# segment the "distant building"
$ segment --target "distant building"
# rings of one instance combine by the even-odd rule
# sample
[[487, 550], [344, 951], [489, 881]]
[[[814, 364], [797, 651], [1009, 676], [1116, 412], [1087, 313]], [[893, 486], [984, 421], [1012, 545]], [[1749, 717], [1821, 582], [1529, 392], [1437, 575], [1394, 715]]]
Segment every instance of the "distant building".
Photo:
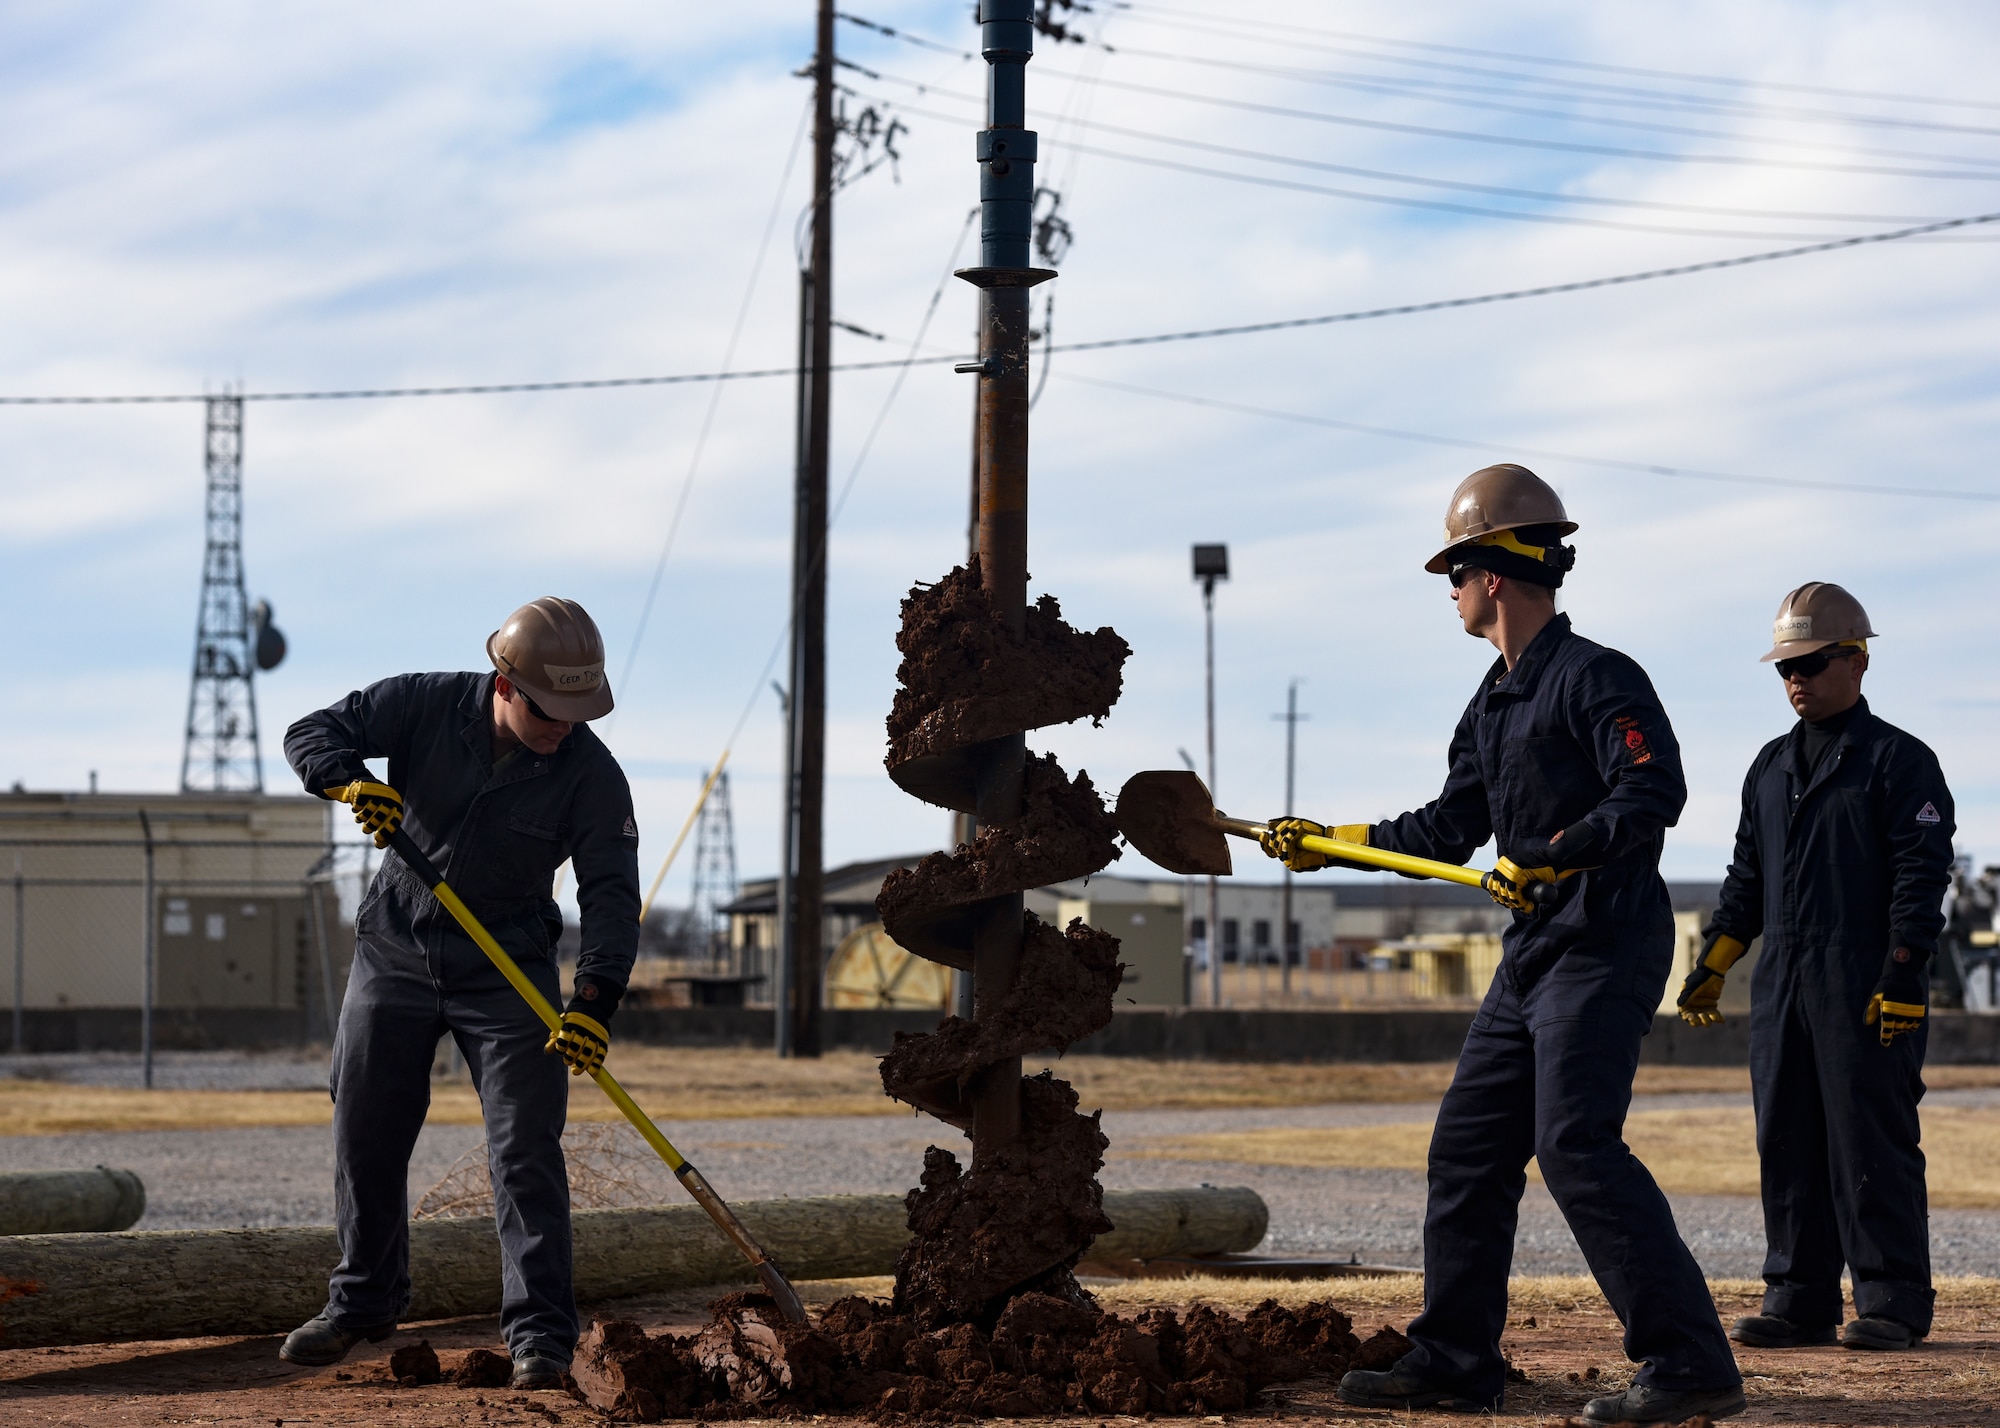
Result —
[[[1513, 917], [1478, 888], [1385, 875], [1381, 880], [1299, 878], [1292, 884], [1294, 965], [1318, 971], [1413, 971], [1426, 996], [1482, 996], [1498, 956], [1496, 939]], [[1027, 910], [1059, 926], [1078, 916], [1125, 941], [1128, 982], [1120, 994], [1147, 1006], [1185, 1004], [1192, 970], [1205, 966], [1209, 943], [1205, 879], [1135, 878], [1102, 874], [1027, 892]], [[1218, 886], [1219, 947], [1224, 964], [1280, 964], [1282, 885], [1226, 878]], [[825, 874], [823, 946], [829, 955], [851, 934], [877, 920], [873, 902], [888, 871], [914, 865], [924, 854], [841, 865]], [[775, 884], [769, 879], [744, 883], [740, 898], [728, 907], [731, 946], [743, 973], [768, 977], [775, 925]], [[1668, 1003], [1688, 965], [1720, 888], [1715, 883], [1669, 883], [1680, 943]]]
[[[335, 926], [315, 926], [307, 911], [308, 879], [325, 868], [332, 846], [327, 803], [310, 797], [242, 793], [125, 795], [0, 792], [0, 1006], [11, 1011], [17, 999], [27, 1011], [134, 1010], [145, 1001], [150, 890], [154, 1006], [163, 1010], [229, 1008], [300, 1009], [337, 995], [351, 941]], [[336, 923], [338, 907], [329, 894], [322, 909]], [[322, 975], [318, 953], [338, 962]]]

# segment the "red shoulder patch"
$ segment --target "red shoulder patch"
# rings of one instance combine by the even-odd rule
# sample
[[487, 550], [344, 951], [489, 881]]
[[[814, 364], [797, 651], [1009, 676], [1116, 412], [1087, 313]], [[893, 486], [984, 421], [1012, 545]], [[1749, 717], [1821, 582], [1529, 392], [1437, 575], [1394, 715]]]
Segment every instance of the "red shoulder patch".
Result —
[[1622, 733], [1622, 739], [1635, 764], [1649, 761], [1653, 756], [1636, 716], [1616, 716], [1615, 725]]

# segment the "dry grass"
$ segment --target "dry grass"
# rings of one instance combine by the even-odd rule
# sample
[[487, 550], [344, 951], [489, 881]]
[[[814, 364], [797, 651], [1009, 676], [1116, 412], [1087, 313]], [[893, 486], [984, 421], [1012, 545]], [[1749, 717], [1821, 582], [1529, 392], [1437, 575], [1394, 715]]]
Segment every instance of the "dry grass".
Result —
[[[1031, 1072], [1045, 1063], [1076, 1085], [1085, 1105], [1113, 1110], [1253, 1108], [1340, 1103], [1422, 1103], [1436, 1100], [1450, 1082], [1452, 1063], [1241, 1063], [1074, 1056], [1027, 1064]], [[881, 1092], [873, 1054], [835, 1051], [815, 1061], [780, 1061], [765, 1050], [634, 1046], [614, 1045], [609, 1065], [644, 1108], [661, 1120], [891, 1114], [894, 1109]], [[0, 1135], [326, 1124], [332, 1105], [320, 1091], [146, 1091], [24, 1079], [0, 1079]], [[1636, 1087], [1641, 1094], [1676, 1092], [1748, 1092], [1748, 1072], [1742, 1067], [1641, 1066]], [[434, 1083], [430, 1119], [439, 1124], [479, 1124], [479, 1105], [468, 1084]], [[1939, 1067], [1926, 1073], [1933, 1086], [2000, 1086], [2000, 1067]], [[585, 1121], [615, 1121], [617, 1113], [593, 1085], [573, 1082], [572, 1118]]]
[[[1113, 1152], [1130, 1156], [1314, 1168], [1425, 1169], [1431, 1132], [1430, 1123], [1414, 1122], [1375, 1126], [1320, 1129], [1277, 1128], [1125, 1141]], [[1634, 1113], [1626, 1122], [1626, 1140], [1665, 1190], [1673, 1193], [1755, 1195], [1760, 1191], [1752, 1114], [1748, 1109], [1724, 1108]], [[1922, 1112], [1931, 1204], [1938, 1207], [2000, 1209], [2000, 1111], [1934, 1106]]]

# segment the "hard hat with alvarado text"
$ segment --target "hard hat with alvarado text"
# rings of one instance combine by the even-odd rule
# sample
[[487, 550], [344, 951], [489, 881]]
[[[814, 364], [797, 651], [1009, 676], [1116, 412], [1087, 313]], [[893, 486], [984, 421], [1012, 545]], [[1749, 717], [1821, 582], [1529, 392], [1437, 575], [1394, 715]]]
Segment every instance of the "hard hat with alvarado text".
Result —
[[1837, 584], [1810, 581], [1785, 595], [1773, 623], [1773, 648], [1759, 659], [1764, 663], [1800, 657], [1831, 646], [1847, 645], [1866, 650], [1865, 641], [1874, 634], [1864, 609], [1854, 597]]
[[[1574, 562], [1574, 549], [1560, 544], [1560, 538], [1577, 530], [1555, 491], [1526, 467], [1505, 462], [1476, 471], [1461, 482], [1453, 494], [1444, 520], [1445, 547], [1429, 560], [1424, 569], [1433, 574], [1447, 574], [1455, 565], [1476, 564], [1497, 573], [1557, 587]], [[1512, 534], [1531, 528], [1533, 542]]]
[[604, 672], [605, 646], [595, 622], [577, 602], [547, 595], [518, 608], [488, 640], [485, 648], [495, 669], [527, 694], [549, 717], [578, 723], [602, 717], [613, 709], [613, 696]]

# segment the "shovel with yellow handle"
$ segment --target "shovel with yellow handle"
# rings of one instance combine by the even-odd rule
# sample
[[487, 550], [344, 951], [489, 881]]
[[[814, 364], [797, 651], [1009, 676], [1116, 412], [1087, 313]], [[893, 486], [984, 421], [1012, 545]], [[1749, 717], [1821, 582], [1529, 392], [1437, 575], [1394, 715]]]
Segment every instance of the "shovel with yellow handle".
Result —
[[[1181, 769], [1137, 773], [1122, 786], [1114, 818], [1127, 841], [1144, 856], [1172, 872], [1185, 875], [1226, 875], [1233, 871], [1228, 836], [1257, 841], [1270, 830], [1268, 824], [1230, 817], [1216, 810], [1209, 791], [1196, 774]], [[1390, 871], [1482, 888], [1492, 896], [1496, 880], [1510, 893], [1541, 906], [1553, 903], [1560, 894], [1554, 883], [1534, 881], [1519, 885], [1498, 870], [1482, 873], [1476, 869], [1308, 833], [1297, 840], [1303, 849]]]
[[[752, 1265], [761, 1283], [790, 1322], [807, 1323], [807, 1315], [796, 1291], [745, 1226], [694, 1165], [681, 1154], [601, 1063], [588, 1074], [660, 1157], [688, 1193]], [[393, 848], [553, 1034], [561, 1030], [561, 1016], [455, 893], [415, 842], [400, 826], [400, 797], [396, 797], [397, 819], [363, 820], [363, 828], [376, 835], [378, 845]], [[326, 791], [330, 797], [355, 804], [357, 789], [369, 790], [378, 786], [363, 783]]]

